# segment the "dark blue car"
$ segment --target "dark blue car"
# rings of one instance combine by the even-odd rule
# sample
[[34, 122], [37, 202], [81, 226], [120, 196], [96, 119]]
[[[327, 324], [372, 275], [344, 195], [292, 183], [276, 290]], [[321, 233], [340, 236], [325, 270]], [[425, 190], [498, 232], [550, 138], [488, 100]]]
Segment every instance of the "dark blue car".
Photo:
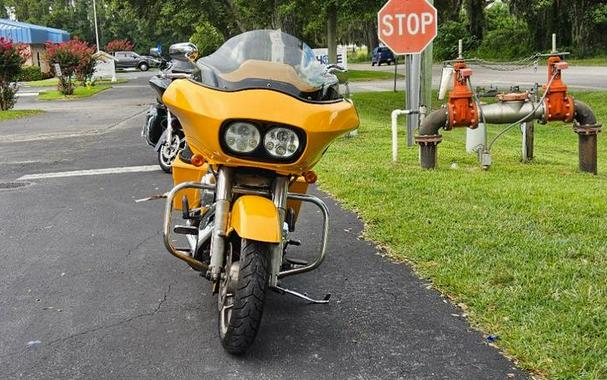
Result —
[[378, 47], [372, 50], [372, 66], [376, 65], [381, 66], [382, 63], [386, 63], [390, 65], [395, 62], [395, 57], [393, 53], [389, 48], [385, 47]]

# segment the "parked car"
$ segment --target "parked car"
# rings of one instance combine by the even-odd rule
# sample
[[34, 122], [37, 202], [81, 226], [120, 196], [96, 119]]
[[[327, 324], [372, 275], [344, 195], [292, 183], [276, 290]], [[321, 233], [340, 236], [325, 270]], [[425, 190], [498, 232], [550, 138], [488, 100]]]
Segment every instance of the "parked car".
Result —
[[142, 71], [147, 71], [151, 67], [155, 67], [159, 65], [160, 61], [149, 56], [143, 56], [131, 51], [119, 51], [114, 53], [114, 57], [116, 58], [116, 69], [136, 68]]
[[393, 53], [389, 48], [385, 47], [378, 47], [372, 50], [372, 66], [376, 65], [381, 66], [382, 63], [386, 63], [390, 65], [395, 62], [395, 57]]

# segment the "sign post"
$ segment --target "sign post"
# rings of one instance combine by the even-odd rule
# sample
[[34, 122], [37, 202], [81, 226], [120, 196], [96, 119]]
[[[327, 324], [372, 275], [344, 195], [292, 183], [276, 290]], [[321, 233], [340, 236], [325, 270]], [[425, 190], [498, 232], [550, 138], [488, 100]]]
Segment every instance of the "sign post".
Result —
[[[408, 115], [407, 122], [407, 134], [408, 146], [414, 146], [413, 135], [415, 129], [419, 127], [420, 115], [421, 72], [422, 66], [421, 54], [431, 43], [437, 35], [437, 9], [427, 0], [389, 0], [378, 13], [378, 34], [379, 40], [392, 50], [397, 55], [406, 55], [407, 109], [399, 113]], [[397, 157], [394, 151], [392, 156]], [[395, 127], [393, 124], [393, 136]], [[392, 146], [396, 146], [394, 141]]]

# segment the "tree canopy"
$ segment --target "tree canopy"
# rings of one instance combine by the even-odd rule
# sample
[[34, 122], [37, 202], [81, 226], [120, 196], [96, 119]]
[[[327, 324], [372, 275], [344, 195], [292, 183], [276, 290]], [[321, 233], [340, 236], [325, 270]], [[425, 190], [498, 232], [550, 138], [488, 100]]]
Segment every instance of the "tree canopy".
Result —
[[[327, 9], [337, 9], [338, 40], [342, 43], [352, 43], [374, 47], [378, 45], [376, 14], [386, 0], [120, 0], [119, 0], [96, 0], [101, 46], [114, 39], [127, 39], [134, 42], [136, 51], [145, 51], [160, 44], [166, 47], [171, 43], [202, 39], [201, 30], [213, 31], [211, 46], [243, 31], [260, 28], [281, 29], [302, 39], [312, 46], [327, 46]], [[552, 33], [558, 33], [561, 47], [579, 55], [605, 54], [607, 49], [607, 0], [436, 0], [436, 6], [439, 12], [440, 33], [445, 35], [441, 40], [451, 44], [459, 38], [465, 38], [469, 50], [499, 57], [505, 47], [513, 55], [549, 50]], [[11, 15], [22, 21], [64, 29], [82, 40], [95, 43], [92, 0], [0, 0], [0, 12], [2, 16]], [[512, 45], [512, 41], [518, 41], [515, 49]]]

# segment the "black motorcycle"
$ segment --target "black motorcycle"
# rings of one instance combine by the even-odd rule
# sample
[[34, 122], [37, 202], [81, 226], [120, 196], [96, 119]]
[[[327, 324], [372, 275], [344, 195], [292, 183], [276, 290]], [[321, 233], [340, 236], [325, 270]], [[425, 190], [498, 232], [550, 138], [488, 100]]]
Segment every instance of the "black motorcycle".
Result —
[[157, 49], [151, 49], [149, 54], [161, 60], [160, 67], [161, 73], [155, 76], [149, 81], [150, 85], [157, 93], [157, 103], [151, 106], [148, 112], [146, 122], [142, 131], [142, 135], [150, 146], [154, 147], [158, 157], [158, 162], [163, 171], [170, 174], [172, 164], [177, 156], [186, 146], [185, 136], [178, 120], [170, 114], [162, 101], [163, 94], [174, 78], [185, 78], [190, 76], [196, 71], [196, 67], [192, 63], [192, 57], [198, 54], [195, 44], [188, 43], [172, 44], [169, 50], [170, 61], [166, 61], [159, 53]]

